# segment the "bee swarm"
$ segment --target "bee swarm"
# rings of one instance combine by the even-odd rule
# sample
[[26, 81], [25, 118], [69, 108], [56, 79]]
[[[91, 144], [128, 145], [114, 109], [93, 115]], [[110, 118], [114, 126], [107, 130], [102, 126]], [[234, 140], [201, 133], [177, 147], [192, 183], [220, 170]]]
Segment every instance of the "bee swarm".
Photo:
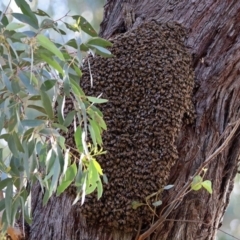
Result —
[[[87, 223], [91, 225], [99, 224], [109, 229], [115, 228], [124, 231], [131, 232], [136, 231], [140, 218], [144, 226], [150, 226], [153, 215], [148, 206], [141, 206], [134, 210], [131, 205], [133, 201], [145, 203], [146, 197], [164, 187], [167, 183], [170, 171], [178, 157], [178, 152], [175, 145], [176, 138], [183, 123], [183, 117], [187, 116], [193, 120], [192, 103], [191, 99], [194, 82], [194, 75], [191, 66], [192, 59], [184, 44], [185, 32], [181, 26], [174, 23], [161, 25], [153, 21], [142, 24], [135, 29], [119, 35], [112, 40], [113, 46], [110, 50], [114, 54], [114, 58], [89, 57], [94, 86], [90, 88], [90, 76], [87, 62], [83, 69], [83, 77], [79, 83], [88, 96], [97, 96], [103, 92], [102, 98], [107, 98], [109, 102], [99, 106], [104, 115], [108, 130], [103, 133], [104, 150], [108, 153], [97, 158], [100, 164], [108, 178], [109, 183], [105, 185], [102, 198], [98, 201], [94, 194], [87, 196], [84, 205], [78, 208], [86, 218]], [[73, 135], [69, 132], [66, 142], [72, 142]]]

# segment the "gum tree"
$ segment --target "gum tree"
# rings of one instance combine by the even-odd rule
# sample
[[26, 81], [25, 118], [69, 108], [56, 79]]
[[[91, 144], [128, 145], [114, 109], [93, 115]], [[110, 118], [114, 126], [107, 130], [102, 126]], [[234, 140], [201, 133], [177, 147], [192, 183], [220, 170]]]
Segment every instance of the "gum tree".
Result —
[[[127, 1], [117, 0], [110, 0], [106, 3], [104, 17], [101, 27], [100, 36], [106, 38], [129, 31], [128, 20], [135, 21], [139, 20], [144, 21], [156, 20], [162, 23], [177, 22], [187, 29], [187, 36], [185, 43], [193, 57], [192, 63], [195, 73], [195, 79], [194, 100], [196, 112], [196, 119], [193, 125], [183, 125], [177, 140], [177, 146], [179, 154], [178, 162], [172, 167], [168, 183], [175, 186], [168, 192], [163, 193], [162, 204], [158, 210], [158, 218], [147, 228], [139, 229], [133, 234], [123, 233], [123, 235], [115, 234], [113, 230], [108, 231], [100, 226], [88, 226], [76, 207], [72, 206], [74, 197], [66, 192], [59, 196], [50, 198], [46, 206], [42, 207], [43, 192], [35, 188], [32, 202], [33, 216], [33, 223], [30, 228], [30, 239], [140, 239], [214, 239], [218, 228], [220, 227], [222, 218], [228, 203], [238, 165], [240, 140], [239, 139], [240, 124], [239, 115], [240, 104], [239, 53], [240, 42], [239, 33], [239, 15], [240, 5], [238, 1], [213, 0], [197, 2], [189, 0], [183, 1], [138, 1], [134, 0], [127, 4], [129, 11], [122, 11]], [[211, 180], [212, 185], [212, 194], [202, 191], [189, 191], [194, 175], [199, 176], [195, 183], [202, 185], [201, 177]]]

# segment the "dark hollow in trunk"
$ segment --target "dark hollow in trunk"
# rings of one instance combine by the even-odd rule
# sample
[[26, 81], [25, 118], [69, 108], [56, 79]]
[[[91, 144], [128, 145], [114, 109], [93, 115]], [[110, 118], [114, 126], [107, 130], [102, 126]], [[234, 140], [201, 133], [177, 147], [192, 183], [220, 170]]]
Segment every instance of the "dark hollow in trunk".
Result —
[[[240, 1], [208, 0], [198, 2], [192, 0], [180, 1], [164, 0], [140, 1], [134, 0], [131, 4], [137, 17], [141, 17], [146, 20], [154, 19], [162, 23], [177, 22], [187, 29], [187, 38], [185, 43], [193, 57], [193, 65], [195, 72], [195, 82], [194, 101], [196, 112], [196, 122], [192, 125], [182, 125], [176, 143], [179, 155], [178, 159], [172, 169], [167, 183], [176, 185], [173, 189], [163, 194], [163, 202], [164, 206], [172, 202], [185, 183], [196, 171], [212, 150], [216, 149], [227, 137], [234, 123], [240, 118], [240, 79], [239, 75], [240, 57]], [[221, 223], [222, 217], [227, 206], [237, 170], [240, 147], [239, 128], [234, 136], [224, 149], [210, 164], [205, 178], [211, 180], [213, 184], [213, 191], [212, 195], [203, 190], [192, 192], [185, 196], [177, 207], [149, 238], [168, 240], [174, 239], [185, 240], [197, 239], [206, 240], [215, 238], [217, 230]], [[30, 239], [74, 239], [87, 240], [124, 239], [129, 240], [135, 238], [133, 234], [112, 231], [106, 232], [104, 227], [98, 226], [89, 226], [81, 215], [79, 207], [71, 205], [73, 198], [65, 193], [58, 198], [52, 198], [46, 207], [42, 207], [41, 203], [42, 195], [36, 187], [33, 200], [34, 210], [33, 214], [34, 220], [31, 229]], [[101, 36], [108, 38], [124, 31], [124, 22], [121, 11], [121, 0], [111, 0], [106, 4], [104, 17], [101, 27]], [[216, 145], [221, 136], [221, 141]], [[141, 233], [146, 229], [141, 229]]]

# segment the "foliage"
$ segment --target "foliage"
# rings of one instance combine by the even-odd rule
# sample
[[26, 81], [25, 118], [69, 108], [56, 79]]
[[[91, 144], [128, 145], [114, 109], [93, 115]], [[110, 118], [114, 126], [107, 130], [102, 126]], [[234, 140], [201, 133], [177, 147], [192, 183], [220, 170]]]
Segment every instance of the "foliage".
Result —
[[[163, 188], [158, 190], [158, 191], [151, 194], [147, 196], [146, 195], [145, 202], [146, 203], [142, 203], [137, 201], [133, 201], [132, 203], [132, 207], [135, 211], [138, 207], [142, 206], [147, 205], [152, 212], [156, 215], [156, 207], [162, 205], [162, 202], [159, 198], [164, 190], [168, 190], [174, 187], [174, 185], [168, 185]], [[151, 207], [153, 206], [154, 208]]]
[[212, 193], [212, 182], [209, 180], [207, 180], [203, 181], [204, 176], [207, 170], [206, 168], [203, 168], [202, 171], [203, 172], [203, 176], [198, 175], [194, 176], [194, 177], [191, 184], [191, 189], [197, 191], [201, 189], [202, 187], [206, 189], [211, 195]]
[[[0, 169], [1, 173], [0, 190], [4, 192], [5, 198], [0, 201], [0, 211], [3, 211], [2, 220], [4, 226], [13, 225], [21, 210], [22, 214], [29, 223], [31, 219], [31, 188], [37, 180], [40, 184], [45, 195], [42, 203], [46, 204], [49, 198], [55, 193], [59, 195], [63, 192], [72, 184], [76, 186], [77, 196], [74, 202], [80, 199], [83, 203], [86, 195], [96, 190], [98, 199], [102, 194], [102, 184], [100, 176], [104, 176], [102, 170], [95, 157], [99, 154], [103, 154], [101, 133], [107, 128], [102, 115], [96, 104], [108, 101], [99, 97], [86, 96], [79, 85], [81, 74], [82, 55], [83, 51], [107, 57], [112, 56], [107, 47], [111, 46], [111, 43], [98, 37], [96, 32], [88, 22], [80, 15], [69, 16], [68, 14], [57, 20], [53, 20], [48, 14], [41, 10], [33, 12], [24, 0], [14, 0], [23, 13], [12, 13], [10, 17], [4, 12], [0, 12], [0, 136], [1, 141], [0, 156]], [[63, 44], [57, 43], [47, 37], [47, 29], [53, 29], [61, 36], [66, 35], [65, 31], [58, 26], [60, 21], [71, 31], [75, 33], [76, 37]], [[67, 127], [73, 122], [74, 128], [74, 137], [77, 149], [66, 145], [63, 133], [68, 132]], [[65, 115], [64, 110], [66, 98], [72, 98], [74, 110]], [[80, 35], [82, 30], [92, 37], [86, 42], [82, 42]], [[63, 20], [67, 17], [72, 19], [72, 24]], [[11, 16], [19, 21], [8, 22]], [[38, 16], [44, 19], [39, 24]]]

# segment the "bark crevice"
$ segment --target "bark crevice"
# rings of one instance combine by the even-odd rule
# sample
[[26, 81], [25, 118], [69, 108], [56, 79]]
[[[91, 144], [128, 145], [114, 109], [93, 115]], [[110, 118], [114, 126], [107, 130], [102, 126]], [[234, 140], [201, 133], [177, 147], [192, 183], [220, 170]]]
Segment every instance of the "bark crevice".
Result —
[[[173, 167], [168, 182], [175, 185], [174, 189], [164, 193], [163, 200], [163, 207], [173, 201], [174, 197], [205, 159], [209, 152], [216, 143], [228, 127], [240, 118], [240, 76], [239, 72], [240, 64], [240, 36], [239, 32], [240, 26], [240, 1], [216, 0], [205, 0], [198, 2], [190, 0], [184, 1], [176, 1], [174, 6], [171, 1], [165, 0], [161, 1], [155, 0], [151, 1], [145, 0], [130, 0], [137, 16], [145, 16], [146, 20], [152, 18], [162, 22], [175, 21], [182, 24], [188, 31], [188, 36], [186, 43], [194, 58], [195, 80], [197, 84], [194, 96], [197, 117], [195, 124], [183, 126], [177, 140], [179, 159]], [[213, 182], [213, 195], [209, 194], [203, 190], [192, 192], [184, 197], [180, 205], [167, 217], [175, 221], [165, 221], [150, 238], [162, 240], [193, 240], [197, 239], [204, 240], [212, 240], [216, 238], [217, 228], [221, 225], [222, 217], [229, 201], [229, 197], [233, 187], [234, 178], [237, 172], [240, 150], [239, 128], [233, 138], [224, 151], [213, 160], [208, 167], [206, 178]], [[112, 240], [124, 239], [129, 240], [135, 239], [133, 235], [129, 234], [112, 233], [104, 232], [103, 228], [93, 227], [88, 229], [77, 208], [71, 207], [71, 201], [65, 194], [59, 198], [53, 198], [46, 207], [42, 208], [39, 200], [34, 211], [34, 218], [37, 222], [32, 229], [31, 239], [49, 239]], [[121, 0], [109, 0], [105, 7], [104, 19], [101, 25], [100, 35], [108, 38], [113, 36], [123, 24], [121, 13]], [[48, 223], [53, 224], [54, 232], [53, 239], [48, 234]], [[56, 211], [60, 216], [59, 209], [62, 209], [63, 218], [56, 220]], [[228, 135], [224, 135], [219, 144], [225, 140]], [[197, 218], [200, 222], [188, 222]], [[61, 232], [57, 233], [59, 228], [63, 228]]]

